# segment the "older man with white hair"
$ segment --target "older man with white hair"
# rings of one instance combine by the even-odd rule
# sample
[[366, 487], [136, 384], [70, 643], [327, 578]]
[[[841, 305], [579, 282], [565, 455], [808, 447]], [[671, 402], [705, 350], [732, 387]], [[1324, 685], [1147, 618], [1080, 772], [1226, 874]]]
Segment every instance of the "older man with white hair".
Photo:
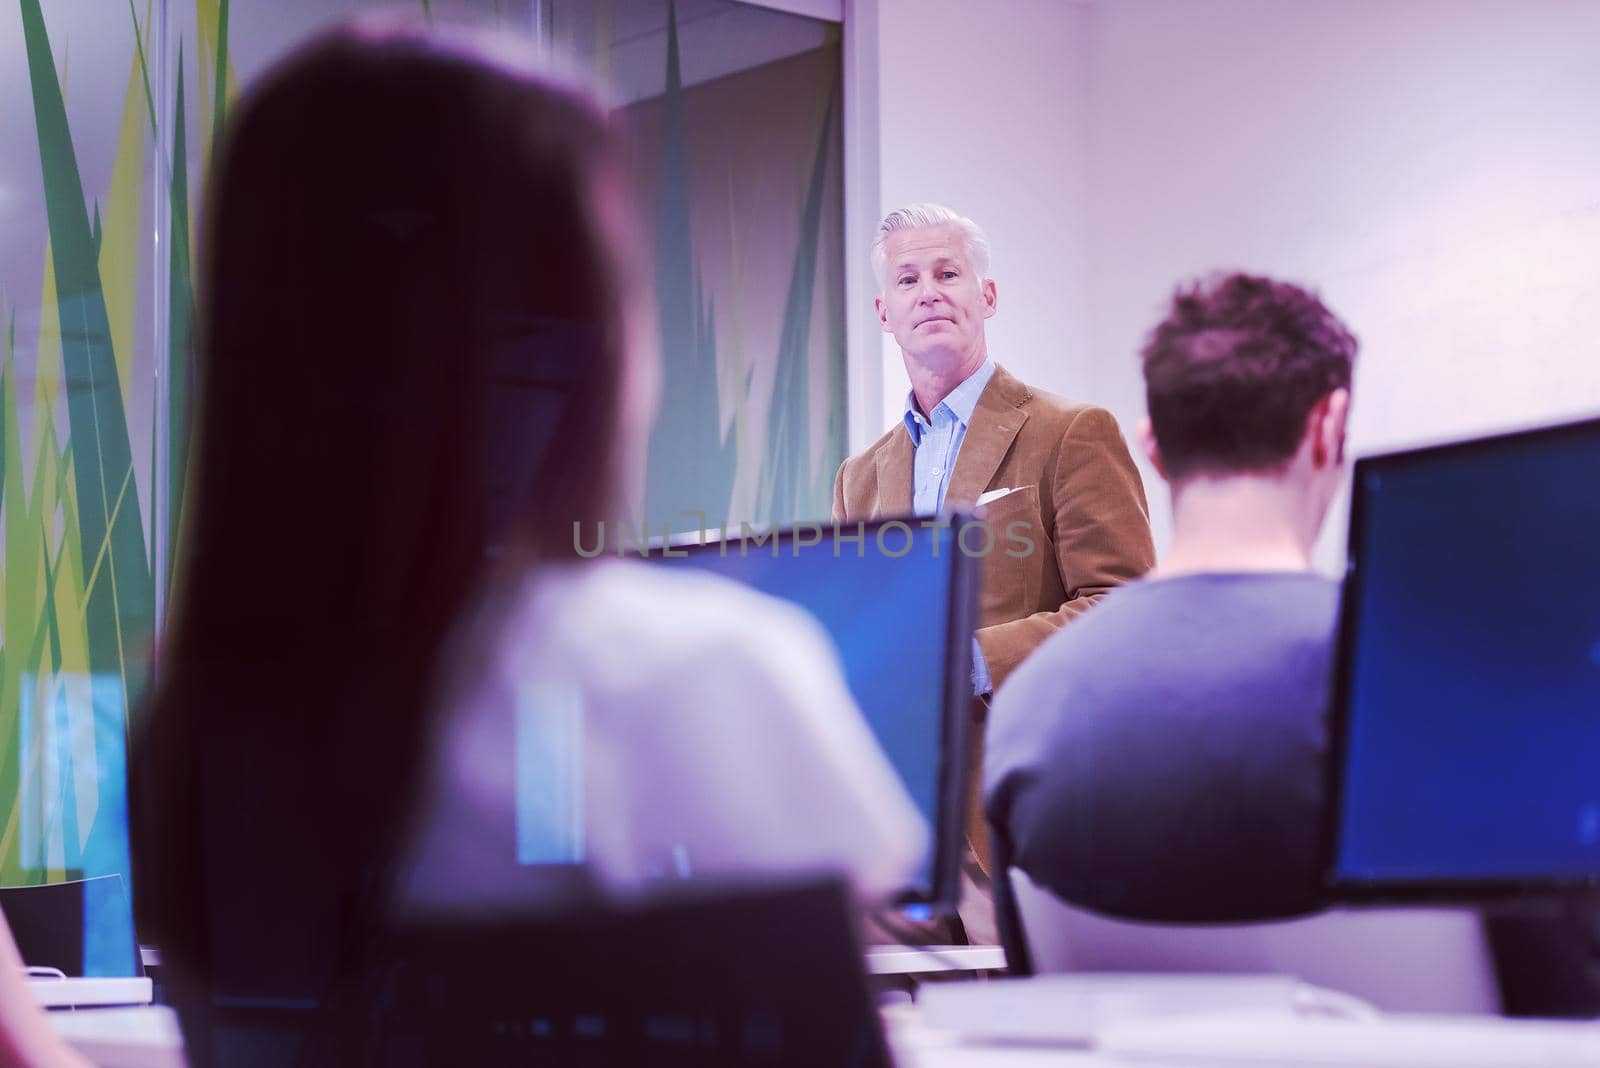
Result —
[[[903, 419], [863, 452], [846, 460], [836, 478], [833, 511], [835, 522], [979, 507], [997, 541], [983, 562], [980, 625], [974, 639], [975, 774], [980, 766], [984, 698], [1002, 683], [1034, 648], [1121, 583], [1141, 576], [1155, 564], [1143, 484], [1117, 424], [1109, 412], [1028, 387], [990, 358], [984, 323], [997, 312], [997, 284], [988, 276], [989, 242], [973, 221], [939, 204], [914, 204], [888, 213], [872, 246], [873, 268], [881, 286], [876, 306], [882, 329], [896, 337], [910, 382]], [[976, 891], [963, 896], [962, 919], [973, 942], [994, 940], [986, 902], [988, 839], [976, 790], [967, 833], [975, 862], [967, 866]]]

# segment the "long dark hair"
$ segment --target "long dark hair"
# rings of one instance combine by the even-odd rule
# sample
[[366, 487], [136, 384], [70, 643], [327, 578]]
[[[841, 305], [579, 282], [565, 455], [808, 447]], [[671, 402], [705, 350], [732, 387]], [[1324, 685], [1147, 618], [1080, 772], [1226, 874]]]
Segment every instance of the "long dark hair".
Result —
[[276, 68], [241, 102], [217, 162], [202, 253], [196, 428], [175, 592], [152, 706], [135, 767], [142, 933], [159, 941], [181, 998], [295, 1004], [323, 997], [350, 942], [367, 922], [417, 780], [440, 652], [463, 609], [493, 576], [571, 553], [573, 523], [601, 519], [616, 493], [624, 357], [620, 249], [605, 225], [601, 189], [620, 185], [616, 143], [597, 105], [484, 38], [365, 19], [326, 34]]

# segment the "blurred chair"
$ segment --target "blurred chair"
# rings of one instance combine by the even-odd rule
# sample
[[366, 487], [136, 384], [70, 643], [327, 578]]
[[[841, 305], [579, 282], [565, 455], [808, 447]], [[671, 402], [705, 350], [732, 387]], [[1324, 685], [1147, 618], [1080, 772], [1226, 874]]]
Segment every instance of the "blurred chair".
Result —
[[1499, 1013], [1500, 1000], [1480, 914], [1461, 908], [1410, 908], [1336, 909], [1305, 917], [1267, 922], [1228, 924], [1147, 923], [1112, 918], [1067, 904], [1014, 867], [1009, 869], [1017, 920], [1008, 936], [1007, 959], [1030, 961], [1034, 973], [1097, 972], [1285, 974], [1366, 1000], [1384, 1012]]
[[[694, 1066], [829, 1066], [833, 1068], [889, 1068], [891, 1061], [869, 990], [846, 884], [831, 879], [772, 888], [702, 888], [688, 883], [648, 902], [618, 906], [585, 903], [568, 912], [530, 916], [475, 913], [413, 920], [389, 932], [372, 949], [368, 964], [321, 1018], [277, 1019], [278, 1025], [303, 1029], [289, 1047], [295, 1064], [359, 1064], [371, 1066], [539, 1065], [671, 1068]], [[272, 1006], [255, 1015], [236, 1005], [215, 1018], [223, 1048], [236, 1047], [252, 1014], [258, 1029], [274, 1026]]]

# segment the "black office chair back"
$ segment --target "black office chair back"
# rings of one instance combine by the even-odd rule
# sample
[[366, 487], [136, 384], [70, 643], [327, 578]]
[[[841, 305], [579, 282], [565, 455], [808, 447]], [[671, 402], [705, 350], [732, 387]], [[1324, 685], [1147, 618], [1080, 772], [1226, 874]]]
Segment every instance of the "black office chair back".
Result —
[[691, 889], [628, 907], [587, 906], [559, 917], [469, 916], [409, 923], [387, 933], [362, 977], [362, 993], [345, 997], [317, 1022], [292, 1063], [385, 1066], [582, 1066], [586, 1068], [670, 1068], [732, 1065], [885, 1068], [891, 1064], [867, 982], [846, 886], [836, 879], [775, 888]]

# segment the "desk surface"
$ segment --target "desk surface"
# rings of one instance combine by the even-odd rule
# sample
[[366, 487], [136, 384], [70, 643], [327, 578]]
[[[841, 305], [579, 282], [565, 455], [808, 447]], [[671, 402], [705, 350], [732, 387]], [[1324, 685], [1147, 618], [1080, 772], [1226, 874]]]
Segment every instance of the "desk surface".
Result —
[[925, 974], [970, 971], [1003, 971], [1007, 966], [1004, 951], [1000, 946], [975, 946], [962, 945], [917, 947], [901, 946], [870, 946], [865, 953], [868, 972], [878, 975], [901, 974]]
[[[1119, 1068], [1136, 1065], [1170, 1068], [1354, 1068], [1600, 1068], [1600, 1023], [1512, 1021], [1495, 1018], [1393, 1016], [1371, 1021], [1276, 1015], [1212, 1013], [1164, 1021], [1150, 1021], [1108, 1032], [1103, 1048], [1032, 1045], [977, 1040], [927, 1026], [916, 1006], [904, 1005], [884, 1010], [886, 1031], [899, 1068]], [[56, 1011], [49, 1014], [54, 1029], [94, 1063], [109, 1068], [186, 1068], [175, 1013], [161, 1006]]]
[[166, 1006], [148, 1006], [52, 1010], [48, 1015], [53, 1029], [80, 1053], [100, 1068], [186, 1068], [181, 1033], [175, 1012]]
[[1266, 1013], [1205, 1013], [1181, 1018], [1133, 1021], [1106, 1029], [1095, 1047], [1014, 1043], [974, 1038], [928, 1027], [914, 1006], [886, 1010], [886, 1031], [899, 1068], [1134, 1068], [1526, 1068], [1600, 1068], [1600, 1022], [1510, 1020], [1494, 1017], [1397, 1015], [1368, 1020]]
[[888, 1007], [883, 1012], [885, 1031], [897, 1068], [1105, 1068], [1124, 1065], [1092, 1050], [1045, 1046], [1003, 1045], [979, 1041], [970, 1041], [959, 1034], [930, 1028], [924, 1023], [916, 1006], [907, 1004]]

